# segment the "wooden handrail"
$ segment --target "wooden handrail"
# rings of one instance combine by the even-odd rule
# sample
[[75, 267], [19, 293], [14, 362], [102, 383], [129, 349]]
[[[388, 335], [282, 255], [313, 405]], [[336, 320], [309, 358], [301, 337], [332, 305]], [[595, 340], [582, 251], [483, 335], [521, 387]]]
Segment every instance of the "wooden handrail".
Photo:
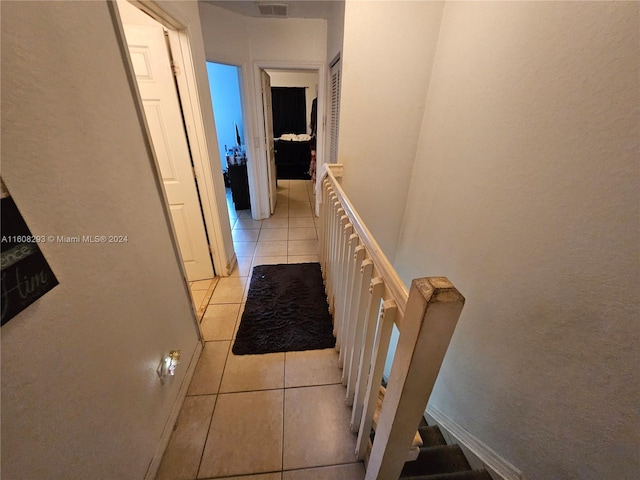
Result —
[[[338, 182], [342, 172], [342, 165], [327, 165], [326, 178], [322, 178], [321, 239], [321, 259], [328, 299], [334, 315], [334, 329], [343, 383], [346, 387], [345, 403], [353, 408], [350, 423], [351, 430], [358, 433], [355, 452], [357, 460], [365, 460], [367, 480], [392, 480], [398, 478], [405, 462], [416, 459], [420, 451], [415, 442], [416, 433], [433, 388], [464, 303], [464, 298], [444, 276], [413, 279], [410, 292], [406, 287]], [[400, 334], [378, 420], [374, 422], [379, 391], [394, 323], [398, 327]]]

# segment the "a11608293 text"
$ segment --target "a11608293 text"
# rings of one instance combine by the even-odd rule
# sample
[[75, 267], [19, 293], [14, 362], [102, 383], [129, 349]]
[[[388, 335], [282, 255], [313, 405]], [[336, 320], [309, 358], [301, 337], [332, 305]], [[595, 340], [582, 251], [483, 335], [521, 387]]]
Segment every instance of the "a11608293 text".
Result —
[[127, 235], [2, 235], [0, 239], [2, 243], [18, 244], [41, 243], [82, 244], [101, 244], [128, 243], [129, 239]]

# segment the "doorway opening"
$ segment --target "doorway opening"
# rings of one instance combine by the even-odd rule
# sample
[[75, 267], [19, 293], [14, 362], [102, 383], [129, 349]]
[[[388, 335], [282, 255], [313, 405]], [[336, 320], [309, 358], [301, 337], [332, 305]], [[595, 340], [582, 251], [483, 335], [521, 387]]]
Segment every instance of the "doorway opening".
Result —
[[242, 110], [240, 67], [207, 61], [207, 69], [221, 164], [220, 168], [223, 174], [226, 192], [227, 207], [230, 223], [232, 227], [238, 218], [252, 218], [251, 210], [252, 206], [249, 185], [247, 165], [247, 152], [244, 129], [244, 122]]
[[174, 232], [189, 282], [214, 278], [213, 264], [196, 178], [179, 95], [174, 77], [175, 69], [169, 45], [168, 30], [157, 21], [127, 2], [119, 2], [119, 7], [128, 48], [152, 143], [154, 149]]
[[308, 180], [315, 176], [315, 163], [317, 136], [318, 71], [304, 70], [288, 70], [264, 69], [270, 78], [273, 127], [275, 149], [276, 179], [295, 179]]
[[290, 62], [254, 62], [254, 79], [255, 89], [258, 106], [258, 138], [263, 139], [259, 148], [261, 175], [267, 188], [269, 201], [267, 214], [277, 212], [278, 180], [311, 180], [315, 184], [315, 173], [324, 161], [324, 127], [325, 65], [320, 63]]
[[[209, 61], [207, 67], [221, 162], [220, 168], [224, 172], [230, 220], [232, 227], [237, 218], [264, 219], [274, 214], [278, 196], [277, 180], [315, 180], [317, 143], [323, 143], [323, 127], [318, 107], [321, 90], [321, 69], [304, 65], [273, 66], [257, 65], [255, 78], [259, 83], [257, 95], [258, 130], [256, 139], [260, 139], [255, 151], [246, 146], [252, 142], [245, 142], [245, 132], [252, 130], [243, 117], [245, 102], [242, 79], [242, 67]], [[255, 186], [257, 196], [253, 199], [249, 192], [249, 184]]]
[[270, 203], [271, 214], [275, 212], [278, 189], [278, 180], [315, 180], [317, 133], [317, 111], [319, 76], [317, 71], [309, 70], [262, 68], [260, 72], [262, 91], [265, 141], [269, 181]]

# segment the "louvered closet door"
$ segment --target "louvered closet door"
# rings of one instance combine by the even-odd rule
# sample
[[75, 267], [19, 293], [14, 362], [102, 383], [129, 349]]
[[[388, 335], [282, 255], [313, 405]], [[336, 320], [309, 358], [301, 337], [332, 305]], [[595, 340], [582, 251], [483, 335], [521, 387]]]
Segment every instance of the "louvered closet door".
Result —
[[332, 64], [330, 72], [331, 82], [331, 88], [330, 131], [330, 163], [337, 163], [338, 143], [339, 120], [340, 100], [341, 60], [339, 59]]

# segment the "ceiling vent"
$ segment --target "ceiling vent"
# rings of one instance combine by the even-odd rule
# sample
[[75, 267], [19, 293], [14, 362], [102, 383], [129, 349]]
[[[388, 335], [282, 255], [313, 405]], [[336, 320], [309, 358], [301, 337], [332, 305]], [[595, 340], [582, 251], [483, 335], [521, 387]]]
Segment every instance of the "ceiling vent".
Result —
[[287, 17], [288, 13], [288, 4], [270, 3], [259, 3], [258, 5], [259, 11], [261, 16], [278, 17]]

